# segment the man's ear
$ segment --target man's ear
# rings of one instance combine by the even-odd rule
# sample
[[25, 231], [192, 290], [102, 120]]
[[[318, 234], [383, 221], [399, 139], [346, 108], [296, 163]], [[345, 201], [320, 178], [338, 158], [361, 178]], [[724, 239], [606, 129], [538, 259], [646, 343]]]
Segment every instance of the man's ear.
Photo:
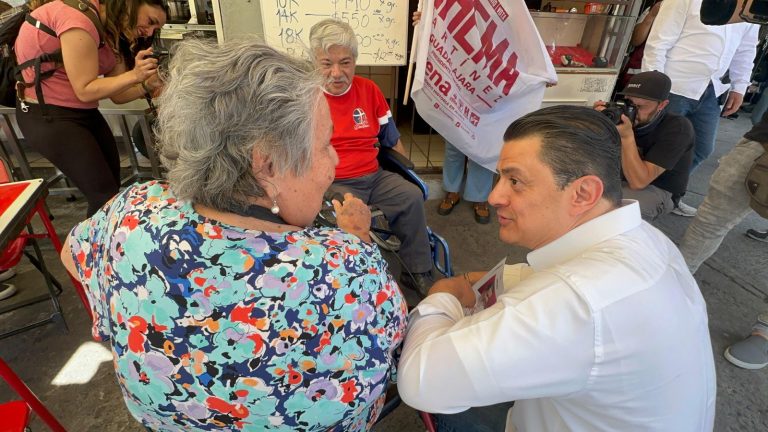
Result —
[[572, 192], [571, 199], [571, 212], [573, 216], [579, 216], [589, 211], [599, 203], [603, 196], [604, 186], [602, 180], [598, 177], [594, 175], [586, 175], [572, 182], [570, 186]]
[[667, 99], [665, 100], [660, 102], [658, 107], [657, 111], [660, 111], [664, 109], [669, 104], [669, 100]]

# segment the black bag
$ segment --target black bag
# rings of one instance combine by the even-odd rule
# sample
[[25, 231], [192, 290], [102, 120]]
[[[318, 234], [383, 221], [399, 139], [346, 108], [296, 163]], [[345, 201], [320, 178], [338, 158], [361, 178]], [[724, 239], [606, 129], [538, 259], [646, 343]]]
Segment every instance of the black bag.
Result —
[[748, 172], [745, 180], [745, 184], [750, 198], [750, 207], [762, 217], [768, 218], [768, 145], [764, 144], [766, 151], [761, 156], [757, 158]]
[[20, 28], [29, 12], [28, 5], [22, 5], [8, 10], [0, 15], [0, 105], [14, 107], [16, 99], [16, 58], [13, 48]]

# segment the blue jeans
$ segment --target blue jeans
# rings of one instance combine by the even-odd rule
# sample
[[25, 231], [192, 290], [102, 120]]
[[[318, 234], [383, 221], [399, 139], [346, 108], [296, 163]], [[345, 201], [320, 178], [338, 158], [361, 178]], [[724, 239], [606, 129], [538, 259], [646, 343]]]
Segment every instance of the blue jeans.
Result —
[[751, 115], [751, 121], [753, 126], [760, 122], [762, 118], [764, 113], [768, 110], [768, 88], [763, 90], [763, 93], [757, 103], [753, 108]]
[[743, 138], [730, 152], [721, 158], [719, 166], [713, 174], [711, 178], [708, 191], [704, 201], [698, 209], [696, 216], [688, 227], [679, 246], [680, 250], [692, 274], [717, 250], [726, 234], [746, 216], [751, 212], [750, 200], [745, 184], [745, 178], [755, 159], [762, 155], [765, 150], [760, 143]]
[[507, 413], [515, 402], [506, 402], [498, 404], [482, 407], [476, 407], [460, 413], [454, 414], [433, 414], [438, 432], [505, 432]]
[[445, 155], [443, 165], [443, 186], [446, 192], [459, 192], [464, 176], [464, 163], [467, 159], [467, 170], [463, 196], [466, 201], [475, 202], [486, 202], [492, 187], [494, 172], [490, 171], [466, 157], [463, 153], [447, 141], [445, 143]]
[[685, 116], [690, 120], [693, 126], [695, 133], [694, 155], [690, 169], [690, 173], [714, 152], [715, 142], [721, 111], [712, 83], [710, 83], [699, 100], [692, 99], [682, 96], [674, 94], [669, 95], [669, 104], [667, 108], [669, 112]]

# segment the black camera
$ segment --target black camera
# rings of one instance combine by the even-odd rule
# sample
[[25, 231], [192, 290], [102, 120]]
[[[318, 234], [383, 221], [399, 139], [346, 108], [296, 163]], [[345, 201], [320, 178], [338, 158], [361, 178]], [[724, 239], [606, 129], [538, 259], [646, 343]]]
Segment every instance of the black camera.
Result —
[[625, 99], [621, 99], [613, 102], [609, 102], [605, 104], [605, 109], [601, 112], [608, 117], [616, 126], [622, 122], [622, 114], [628, 117], [631, 125], [634, 125], [638, 108], [629, 100]]
[[148, 56], [156, 59], [159, 61], [161, 61], [168, 57], [170, 54], [169, 50], [167, 49], [154, 48], [152, 53]]

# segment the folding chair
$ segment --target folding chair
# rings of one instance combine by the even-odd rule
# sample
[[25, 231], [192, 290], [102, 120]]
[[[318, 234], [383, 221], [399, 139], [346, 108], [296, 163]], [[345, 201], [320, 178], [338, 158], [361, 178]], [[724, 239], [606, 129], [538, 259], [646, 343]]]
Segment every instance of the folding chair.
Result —
[[[378, 160], [382, 169], [396, 173], [419, 188], [425, 201], [429, 198], [428, 185], [415, 174], [413, 163], [393, 149], [382, 147], [379, 151]], [[401, 242], [391, 230], [385, 216], [374, 205], [371, 209], [372, 218], [370, 234], [373, 241], [381, 248], [395, 254], [405, 272], [409, 272], [407, 264], [402, 261], [397, 254]], [[429, 242], [433, 264], [435, 269], [447, 277], [453, 276], [450, 251], [447, 242], [427, 226], [427, 237]], [[331, 204], [333, 198], [342, 199], [329, 191], [324, 198], [324, 205], [314, 222], [315, 226], [324, 227], [336, 227], [335, 213]]]
[[[396, 173], [415, 185], [419, 188], [425, 201], [429, 198], [429, 190], [428, 186], [414, 171], [415, 165], [404, 156], [391, 148], [382, 147], [379, 149], [378, 160], [382, 169]], [[444, 238], [433, 232], [430, 227], [427, 227], [427, 236], [429, 240], [433, 263], [436, 269], [445, 276], [449, 277], [453, 276], [453, 270], [451, 260], [450, 250], [447, 243]], [[394, 237], [394, 234], [388, 230], [388, 224], [383, 228], [378, 228], [374, 225], [372, 229], [373, 233], [376, 234], [377, 240], [382, 240], [387, 243], [390, 236]], [[381, 247], [383, 245], [377, 241]], [[398, 240], [395, 244], [399, 244]]]
[[[54, 307], [54, 313], [48, 318], [5, 333], [0, 334], [0, 338], [8, 337], [29, 329], [52, 322], [60, 322], [66, 331], [67, 327], [57, 296], [62, 292], [62, 286], [50, 273], [47, 268], [38, 244], [37, 240], [46, 238], [51, 241], [57, 253], [61, 252], [62, 246], [45, 206], [45, 194], [43, 193], [34, 204], [30, 211], [26, 213], [24, 224], [27, 228], [0, 250], [0, 268], [9, 268], [15, 266], [24, 254], [30, 261], [43, 275], [50, 295], [38, 296], [3, 310], [8, 311], [34, 303], [50, 299]], [[7, 183], [13, 180], [8, 162], [0, 156], [0, 184]], [[91, 308], [82, 285], [75, 279], [71, 278], [74, 286], [90, 317], [93, 318]], [[37, 234], [32, 231], [31, 221], [36, 214], [45, 228], [45, 233]], [[34, 256], [25, 250], [27, 242], [31, 243], [35, 252]]]
[[66, 432], [65, 428], [59, 422], [5, 362], [1, 357], [0, 360], [0, 377], [13, 389], [16, 394], [22, 398], [22, 401], [13, 401], [0, 404], [0, 432], [21, 432], [27, 430], [29, 420], [30, 408], [53, 432]]

